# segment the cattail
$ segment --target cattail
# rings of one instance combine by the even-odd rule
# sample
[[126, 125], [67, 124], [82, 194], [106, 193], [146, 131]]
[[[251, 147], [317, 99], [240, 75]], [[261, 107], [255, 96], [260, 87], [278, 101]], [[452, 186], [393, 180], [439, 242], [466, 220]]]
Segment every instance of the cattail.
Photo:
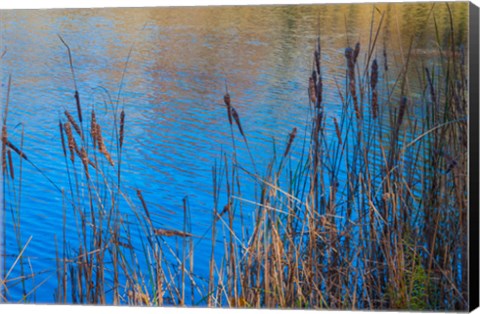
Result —
[[314, 79], [315, 78], [311, 77], [309, 79], [309, 93], [311, 102], [315, 105], [316, 103], [316, 88], [315, 84]]
[[96, 124], [97, 124], [96, 119], [95, 111], [93, 109], [91, 115], [90, 131], [93, 143], [93, 147], [96, 148], [98, 140]]
[[83, 120], [82, 119], [82, 112], [80, 103], [80, 99], [78, 91], [75, 91], [75, 95], [74, 95], [76, 102], [77, 109], [78, 115], [78, 117], [81, 124]]
[[434, 86], [431, 78], [430, 73], [428, 68], [425, 68], [427, 79], [429, 86], [429, 87], [431, 98], [433, 104], [436, 104], [436, 95]]
[[407, 103], [407, 99], [404, 95], [401, 100], [399, 111], [397, 117], [397, 128], [401, 128], [400, 127], [403, 121], [405, 112], [406, 111]]
[[140, 190], [138, 189], [136, 189], [137, 196], [141, 202], [142, 204], [142, 206], [150, 222], [150, 214], [147, 207], [146, 203]]
[[100, 124], [96, 124], [96, 132], [98, 143], [98, 148], [101, 153], [104, 154], [104, 155], [112, 166], [114, 166], [114, 163], [107, 149], [102, 136]]
[[7, 129], [5, 123], [2, 128], [2, 167], [4, 175], [6, 172], [7, 163], [6, 162], [6, 147], [8, 139], [7, 133]]
[[356, 63], [357, 61], [358, 56], [360, 51], [360, 44], [358, 41], [355, 46], [355, 48], [353, 54], [353, 62]]
[[228, 92], [226, 92], [226, 94], [224, 96], [224, 102], [227, 108], [228, 117], [230, 125], [232, 125], [232, 118], [231, 101], [230, 96]]
[[320, 53], [319, 51], [315, 51], [314, 54], [315, 64], [317, 73], [320, 74]]
[[371, 86], [372, 90], [375, 89], [378, 81], [378, 66], [377, 61], [375, 58], [372, 63], [371, 70]]
[[371, 71], [371, 78], [372, 98], [372, 115], [375, 120], [378, 114], [378, 97], [376, 87], [378, 80], [378, 65], [376, 59], [374, 59], [372, 64]]
[[12, 150], [8, 149], [8, 156], [9, 166], [10, 174], [13, 181], [14, 179], [14, 171], [13, 164], [12, 160], [11, 151]]
[[76, 123], [74, 119], [68, 111], [69, 110], [65, 110], [65, 112], [64, 112], [67, 118], [77, 133], [82, 137], [82, 133], [80, 128], [77, 123]]
[[336, 118], [334, 117], [333, 116], [334, 126], [335, 124], [335, 129], [338, 141], [340, 145], [342, 145], [342, 141], [341, 132]]
[[62, 148], [64, 156], [65, 158], [66, 156], [66, 149], [64, 136], [63, 131], [63, 126], [59, 118], [59, 126], [61, 138]]
[[227, 205], [225, 205], [222, 211], [219, 215], [220, 218], [222, 216], [229, 211], [231, 206], [229, 202]]
[[82, 147], [80, 151], [78, 153], [81, 160], [84, 166], [85, 172], [87, 179], [90, 179], [89, 171], [88, 167], [89, 165], [89, 161], [87, 153], [84, 147]]
[[347, 59], [347, 63], [349, 70], [351, 61], [353, 65], [353, 49], [351, 47], [347, 47], [345, 50], [344, 54], [346, 59]]
[[384, 64], [384, 69], [386, 73], [388, 70], [387, 54], [386, 48], [385, 46], [383, 50]]
[[372, 113], [373, 119], [376, 119], [378, 115], [378, 95], [376, 90], [373, 90], [372, 93]]
[[192, 234], [175, 230], [157, 229], [155, 229], [154, 232], [155, 235], [162, 236], [174, 236], [187, 237], [191, 237], [192, 235]]
[[245, 138], [245, 136], [241, 125], [239, 116], [235, 108], [231, 107], [231, 109], [232, 115], [242, 136]]
[[289, 135], [289, 137], [286, 149], [284, 153], [284, 157], [286, 157], [288, 154], [290, 150], [292, 144], [296, 136], [297, 132], [297, 128], [295, 127], [294, 127]]
[[125, 113], [123, 109], [122, 110], [120, 116], [120, 148], [122, 148], [124, 137], [124, 129], [125, 117]]
[[[352, 96], [354, 108], [356, 115], [358, 120], [362, 119], [362, 116], [361, 111], [358, 105], [358, 99], [356, 93], [355, 79], [354, 64], [355, 66], [354, 57], [355, 53], [352, 48], [348, 47], [345, 50], [345, 56], [347, 60], [348, 73], [349, 81], [349, 87], [350, 93]], [[359, 45], [358, 48], [359, 50]]]
[[317, 99], [316, 108], [320, 108], [321, 106], [322, 101], [323, 85], [322, 77], [320, 76], [319, 75], [318, 82], [316, 89], [317, 93]]
[[321, 126], [323, 118], [323, 111], [319, 111], [317, 114], [315, 121], [315, 132], [314, 134], [316, 139], [318, 139], [318, 134], [319, 134], [321, 130]]
[[64, 125], [65, 132], [67, 136], [68, 143], [70, 154], [70, 158], [72, 162], [73, 163], [74, 163], [75, 155], [75, 151], [77, 150], [75, 140], [72, 133], [71, 124], [68, 122], [67, 121]]
[[28, 160], [27, 156], [19, 149], [13, 144], [9, 141], [7, 140], [6, 146], [10, 147], [13, 151], [14, 151], [22, 158], [26, 160]]

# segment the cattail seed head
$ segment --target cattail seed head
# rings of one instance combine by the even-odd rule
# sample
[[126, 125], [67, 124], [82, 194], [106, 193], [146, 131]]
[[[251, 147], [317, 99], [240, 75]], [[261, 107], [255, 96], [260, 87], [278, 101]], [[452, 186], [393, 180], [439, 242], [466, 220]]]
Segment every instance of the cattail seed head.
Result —
[[227, 108], [227, 112], [230, 125], [232, 125], [232, 115], [231, 104], [231, 100], [230, 96], [228, 92], [226, 92], [226, 94], [224, 96], [224, 102]]
[[119, 137], [120, 144], [120, 148], [122, 148], [123, 144], [124, 137], [124, 133], [125, 117], [125, 113], [123, 109], [122, 110], [120, 116], [120, 133]]
[[6, 158], [6, 147], [8, 139], [7, 133], [7, 129], [5, 123], [2, 128], [2, 167], [4, 175], [6, 172], [7, 163]]
[[61, 141], [63, 153], [66, 158], [66, 148], [63, 129], [63, 125], [60, 120], [59, 118], [59, 128], [61, 137]]
[[79, 136], [80, 135], [82, 138], [82, 133], [80, 128], [76, 122], [75, 121], [73, 117], [68, 111], [69, 110], [65, 110], [65, 112], [64, 112], [67, 118]]
[[233, 117], [242, 136], [245, 137], [245, 135], [242, 128], [239, 116], [237, 112], [234, 107], [231, 107], [231, 112]]
[[334, 116], [333, 118], [334, 124], [337, 137], [339, 144], [342, 145], [342, 141], [341, 132], [339, 126], [339, 125], [336, 118]]
[[87, 153], [84, 147], [83, 146], [79, 152], [78, 151], [79, 157], [80, 157], [84, 167], [85, 171], [85, 172], [87, 179], [90, 179], [89, 170], [88, 165], [89, 167], [89, 161]]
[[310, 77], [309, 80], [309, 93], [311, 102], [315, 105], [316, 103], [316, 88], [315, 83], [313, 77]]
[[358, 55], [359, 57], [360, 48], [360, 44], [358, 41], [355, 46], [355, 48], [353, 52], [353, 62], [356, 63], [357, 61]]
[[103, 154], [112, 166], [114, 166], [114, 164], [113, 159], [112, 159], [110, 154], [107, 149], [101, 132], [101, 128], [99, 124], [96, 124], [96, 132], [98, 143], [98, 147], [99, 151]]
[[384, 71], [386, 72], [388, 71], [388, 67], [387, 54], [386, 48], [385, 46], [383, 50], [384, 64]]
[[74, 138], [73, 135], [70, 122], [66, 122], [64, 125], [65, 132], [67, 136], [67, 138], [70, 154], [70, 158], [72, 162], [73, 163], [74, 163], [75, 157], [75, 151], [77, 150], [77, 146]]
[[374, 59], [372, 63], [371, 70], [371, 86], [372, 90], [375, 89], [378, 81], [378, 64], [376, 59]]
[[317, 100], [316, 107], [319, 108], [321, 107], [322, 99], [323, 87], [323, 83], [321, 75], [318, 79], [318, 83], [316, 88], [317, 94]]
[[78, 91], [75, 91], [74, 98], [75, 96], [76, 104], [77, 108], [78, 116], [80, 123], [82, 123], [82, 112], [80, 103], [80, 99]]
[[397, 127], [399, 128], [401, 125], [403, 121], [407, 105], [407, 97], [403, 96], [401, 100], [401, 101], [397, 118]]
[[349, 90], [353, 100], [354, 109], [358, 120], [362, 120], [362, 113], [359, 107], [357, 93], [356, 95], [355, 72], [354, 68], [355, 66], [355, 53], [358, 57], [360, 47], [358, 42], [354, 50], [350, 47], [345, 48], [345, 56], [347, 60], [348, 75], [349, 81]]
[[98, 140], [97, 131], [96, 125], [97, 125], [95, 112], [96, 111], [92, 110], [91, 115], [90, 132], [92, 139], [94, 149], [95, 148], [96, 148]]
[[292, 144], [296, 136], [297, 132], [297, 128], [295, 127], [294, 127], [289, 135], [289, 137], [286, 149], [284, 153], [284, 157], [286, 157], [288, 154], [290, 150]]

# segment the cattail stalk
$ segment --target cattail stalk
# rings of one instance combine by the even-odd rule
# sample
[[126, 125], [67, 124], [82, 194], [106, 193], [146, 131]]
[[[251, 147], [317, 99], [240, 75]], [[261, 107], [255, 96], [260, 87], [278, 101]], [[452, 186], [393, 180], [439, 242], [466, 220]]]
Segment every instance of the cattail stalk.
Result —
[[13, 144], [9, 141], [7, 140], [6, 146], [10, 147], [13, 151], [14, 151], [22, 158], [26, 160], [28, 160], [28, 159], [25, 153], [23, 152]]

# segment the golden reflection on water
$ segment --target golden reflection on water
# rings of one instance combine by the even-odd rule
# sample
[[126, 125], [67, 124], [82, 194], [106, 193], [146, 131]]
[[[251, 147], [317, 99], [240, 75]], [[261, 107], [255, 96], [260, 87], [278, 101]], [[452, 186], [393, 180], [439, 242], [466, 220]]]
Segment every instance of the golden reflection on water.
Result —
[[[279, 64], [288, 67], [300, 54], [304, 63], [308, 65], [316, 35], [320, 33], [326, 64], [333, 68], [344, 66], [343, 49], [348, 45], [352, 46], [358, 41], [366, 48], [374, 38], [381, 19], [382, 23], [376, 43], [378, 56], [384, 45], [393, 57], [390, 62], [400, 62], [400, 52], [407, 50], [414, 35], [414, 50], [420, 58], [428, 59], [430, 51], [436, 49], [436, 22], [440, 39], [450, 34], [449, 8], [453, 17], [456, 43], [466, 42], [466, 21], [468, 17], [468, 2], [449, 3], [449, 7], [443, 3], [353, 4], [285, 6], [244, 6], [173, 8], [134, 8], [3, 11], [5, 29], [12, 34], [4, 39], [6, 43], [19, 37], [29, 48], [9, 52], [16, 57], [33, 64], [42, 62], [46, 46], [57, 40], [56, 33], [62, 33], [77, 54], [80, 49], [85, 62], [103, 61], [110, 64], [105, 69], [105, 82], [118, 81], [121, 77], [125, 57], [131, 44], [135, 43], [135, 61], [148, 64], [152, 72], [158, 69], [174, 73], [180, 68], [195, 69], [202, 75], [213, 73], [227, 73], [239, 85], [248, 84], [250, 78], [230, 73], [231, 68], [242, 69], [253, 77], [258, 75], [259, 64]], [[152, 80], [157, 79], [153, 73], [142, 73], [130, 82], [138, 86], [144, 74], [153, 76]], [[198, 59], [202, 61], [199, 69]]]

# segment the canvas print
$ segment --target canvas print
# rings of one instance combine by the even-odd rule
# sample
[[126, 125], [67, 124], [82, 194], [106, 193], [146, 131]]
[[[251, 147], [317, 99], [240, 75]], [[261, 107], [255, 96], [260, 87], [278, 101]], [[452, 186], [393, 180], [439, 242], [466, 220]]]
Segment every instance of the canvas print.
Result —
[[301, 309], [468, 311], [477, 297], [469, 293], [478, 283], [471, 277], [470, 245], [479, 244], [469, 237], [470, 198], [469, 189], [469, 124], [471, 101], [470, 51], [476, 47], [471, 38], [472, 10], [479, 10], [467, 2], [446, 2], [235, 6], [14, 10], [0, 10], [0, 61], [2, 129], [2, 187], [0, 301], [6, 303]]

